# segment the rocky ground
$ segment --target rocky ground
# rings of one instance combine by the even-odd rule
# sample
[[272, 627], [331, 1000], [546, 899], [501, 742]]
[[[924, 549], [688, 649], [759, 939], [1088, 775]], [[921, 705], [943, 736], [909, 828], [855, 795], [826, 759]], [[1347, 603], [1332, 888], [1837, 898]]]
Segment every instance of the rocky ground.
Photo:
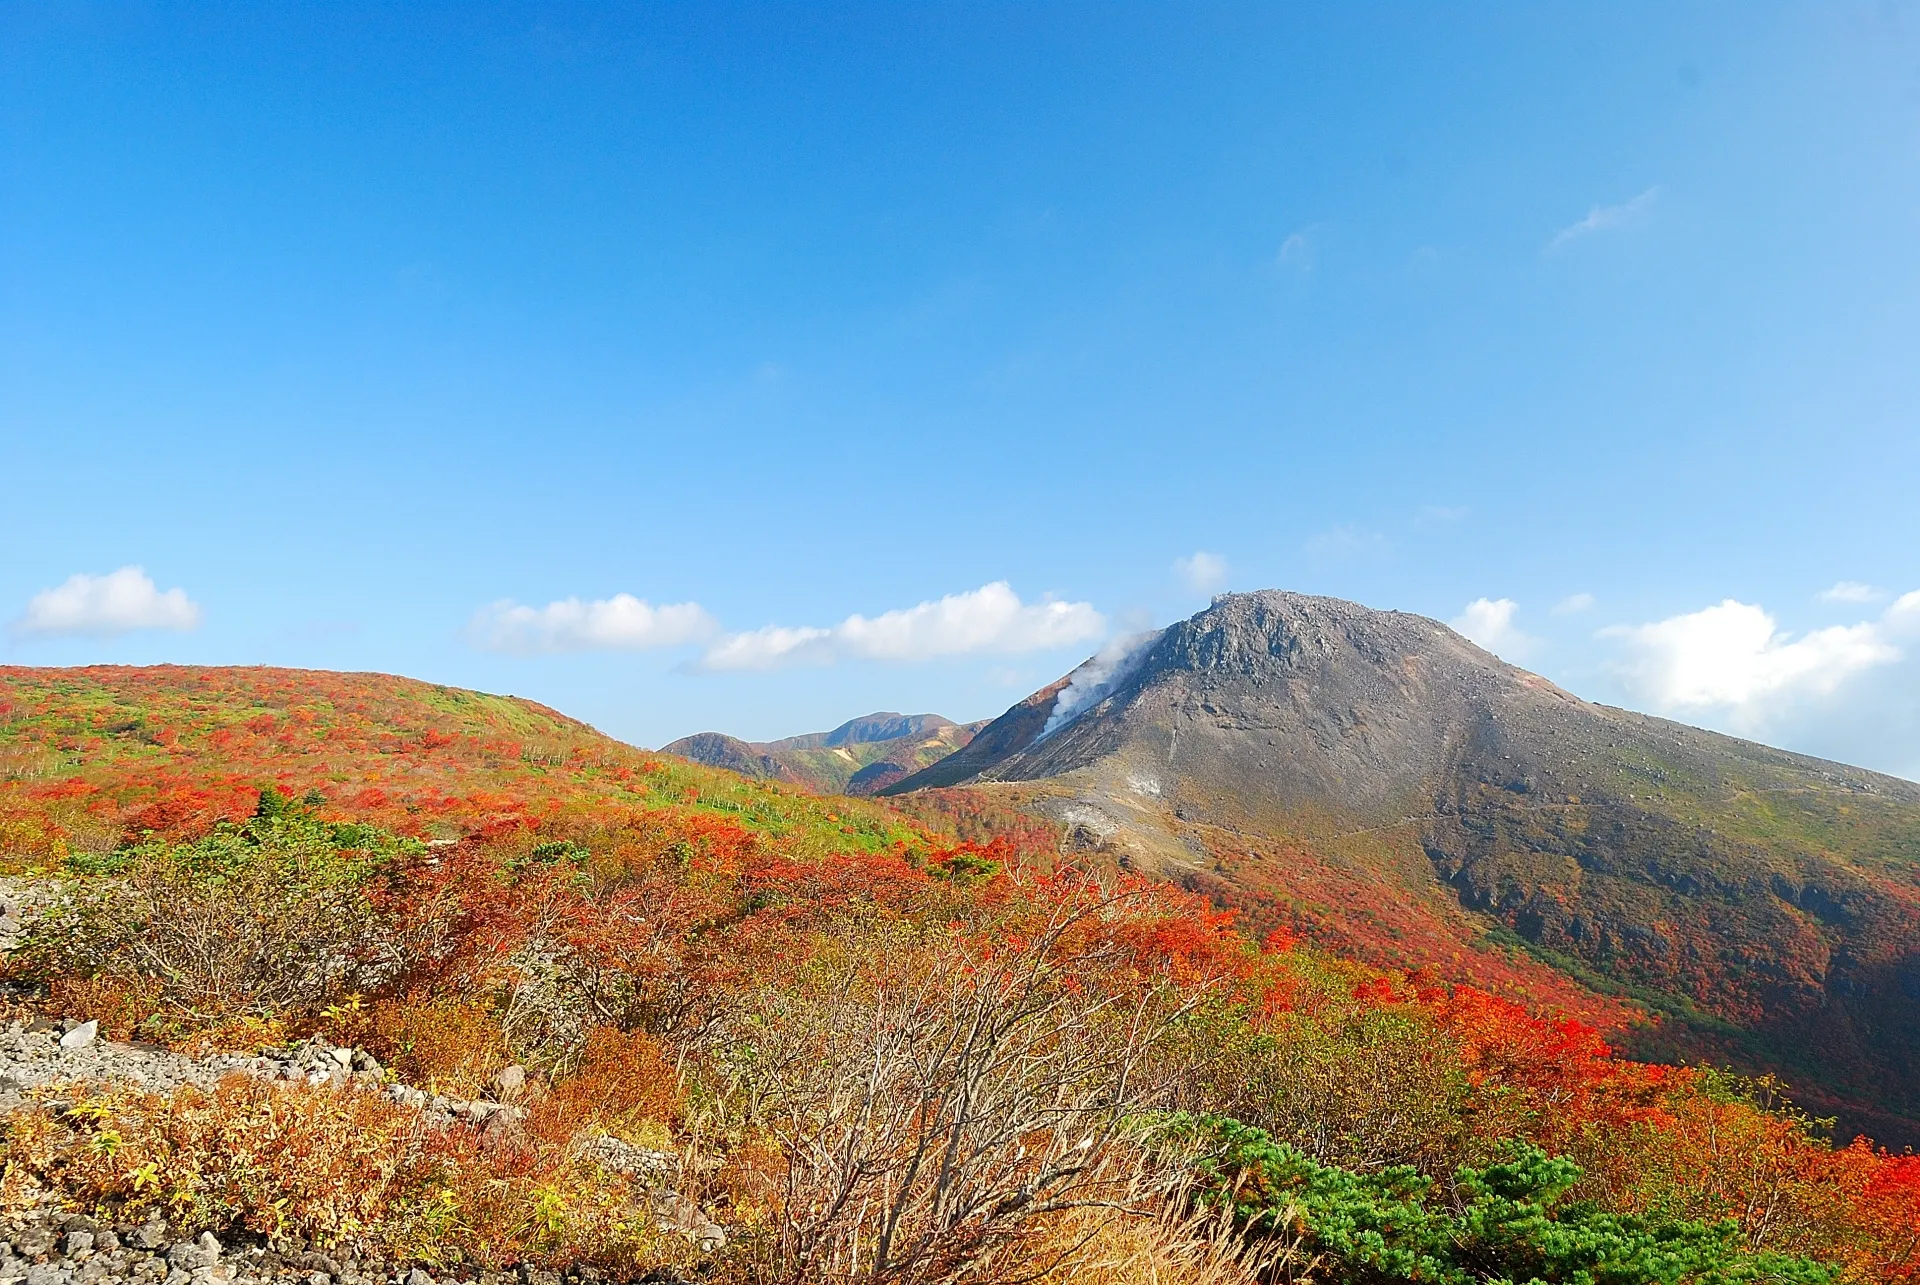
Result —
[[[591, 1267], [564, 1273], [525, 1268], [512, 1272], [483, 1272], [437, 1278], [423, 1269], [362, 1260], [350, 1254], [334, 1257], [294, 1242], [225, 1246], [209, 1232], [192, 1239], [176, 1239], [166, 1224], [156, 1220], [140, 1225], [106, 1226], [79, 1215], [48, 1213], [0, 1222], [0, 1285], [211, 1285], [440, 1285], [456, 1279], [478, 1285], [594, 1285], [605, 1278]], [[655, 1272], [640, 1279], [653, 1285], [686, 1285], [677, 1276]]]
[[[365, 1051], [332, 1045], [318, 1038], [258, 1055], [220, 1054], [197, 1059], [155, 1046], [111, 1042], [98, 1037], [96, 1023], [47, 1018], [23, 1025], [17, 1022], [0, 1035], [0, 1111], [21, 1103], [23, 1091], [58, 1081], [121, 1082], [162, 1094], [190, 1083], [208, 1087], [236, 1072], [270, 1079], [377, 1089], [398, 1103], [420, 1109], [435, 1122], [462, 1120], [483, 1124], [496, 1115], [514, 1115], [519, 1109], [503, 1101], [451, 1099], [397, 1082]], [[500, 1087], [504, 1094], [517, 1090], [524, 1081], [520, 1068], [509, 1068]]]
[[[303, 1244], [282, 1242], [223, 1245], [209, 1232], [194, 1238], [157, 1220], [140, 1226], [106, 1226], [87, 1218], [46, 1208], [0, 1222], [0, 1285], [281, 1285], [438, 1285], [431, 1274], [419, 1267], [327, 1255]], [[460, 1122], [481, 1126], [517, 1116], [521, 1108], [507, 1101], [453, 1099], [395, 1081], [368, 1053], [315, 1039], [258, 1055], [221, 1054], [200, 1059], [152, 1046], [100, 1039], [94, 1021], [42, 1019], [12, 1024], [0, 1037], [0, 1113], [25, 1102], [30, 1091], [67, 1082], [124, 1083], [162, 1094], [188, 1084], [209, 1086], [234, 1073], [380, 1092], [443, 1127]], [[686, 1236], [705, 1251], [723, 1246], [726, 1233], [693, 1202], [671, 1188], [679, 1159], [670, 1153], [651, 1152], [609, 1136], [588, 1143], [593, 1159], [610, 1169], [639, 1177], [651, 1188], [661, 1227]], [[444, 1277], [484, 1285], [584, 1285], [602, 1278], [591, 1268], [565, 1274], [524, 1268], [513, 1273], [465, 1273]], [[502, 1098], [517, 1096], [525, 1074], [513, 1066], [495, 1082]], [[665, 1284], [678, 1278], [655, 1273], [641, 1279]]]

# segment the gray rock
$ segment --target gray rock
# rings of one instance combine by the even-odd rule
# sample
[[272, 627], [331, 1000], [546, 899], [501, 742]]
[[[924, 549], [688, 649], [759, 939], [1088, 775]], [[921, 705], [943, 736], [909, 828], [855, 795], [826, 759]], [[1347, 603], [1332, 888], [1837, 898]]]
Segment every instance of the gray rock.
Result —
[[523, 1090], [526, 1078], [525, 1067], [515, 1064], [504, 1068], [494, 1076], [494, 1086], [504, 1100], [510, 1100]]
[[171, 1247], [167, 1255], [167, 1262], [176, 1269], [193, 1270], [212, 1267], [219, 1262], [222, 1249], [219, 1241], [209, 1232], [203, 1232], [197, 1241], [181, 1241]]
[[95, 1238], [92, 1232], [84, 1230], [72, 1230], [67, 1233], [65, 1239], [65, 1251], [68, 1256], [75, 1256], [93, 1251], [95, 1243]]
[[60, 1037], [59, 1043], [62, 1048], [71, 1050], [84, 1048], [92, 1044], [98, 1036], [98, 1020], [88, 1020], [71, 1028]]
[[669, 1191], [661, 1194], [656, 1200], [657, 1224], [660, 1230], [680, 1234], [693, 1241], [702, 1253], [716, 1252], [726, 1244], [725, 1231], [703, 1212], [697, 1202], [676, 1192]]
[[52, 1230], [44, 1226], [34, 1225], [26, 1228], [12, 1238], [16, 1252], [25, 1257], [31, 1258], [50, 1252], [54, 1246], [55, 1236]]
[[434, 1278], [422, 1269], [415, 1268], [408, 1272], [404, 1279], [403, 1285], [435, 1285]]
[[586, 1154], [607, 1170], [658, 1182], [678, 1173], [679, 1157], [673, 1153], [648, 1150], [611, 1136], [602, 1135], [591, 1140], [585, 1147]]

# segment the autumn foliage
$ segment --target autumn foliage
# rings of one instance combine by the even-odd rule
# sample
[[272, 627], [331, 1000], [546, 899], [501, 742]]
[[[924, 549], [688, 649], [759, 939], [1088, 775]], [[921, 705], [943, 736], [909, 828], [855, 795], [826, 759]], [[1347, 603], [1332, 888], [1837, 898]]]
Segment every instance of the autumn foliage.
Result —
[[[426, 1129], [411, 1110], [368, 1095], [237, 1080], [165, 1099], [100, 1088], [8, 1117], [6, 1199], [54, 1198], [127, 1217], [157, 1205], [206, 1227], [361, 1245], [398, 1261], [591, 1262], [621, 1274], [698, 1264], [717, 1281], [1420, 1279], [1342, 1276], [1334, 1258], [1274, 1255], [1249, 1220], [1204, 1204], [1224, 1154], [1172, 1139], [1166, 1121], [1222, 1119], [1324, 1192], [1379, 1191], [1380, 1175], [1413, 1175], [1434, 1219], [1478, 1206], [1461, 1176], [1538, 1168], [1567, 1227], [1679, 1226], [1744, 1262], [1807, 1260], [1854, 1282], [1920, 1280], [1920, 1159], [1828, 1140], [1767, 1083], [1618, 1058], [1595, 1027], [1474, 987], [1339, 959], [1277, 931], [1260, 944], [1200, 895], [1063, 859], [1030, 830], [995, 835], [982, 816], [912, 819], [876, 803], [810, 796], [620, 749], [538, 708], [382, 680], [257, 672], [250, 685], [143, 671], [137, 680], [11, 674], [0, 841], [11, 864], [60, 883], [10, 969], [48, 1007], [83, 1004], [116, 1031], [198, 1048], [326, 1035], [368, 1049], [409, 1082], [459, 1098], [485, 1094], [508, 1065], [530, 1073], [511, 1123]], [[729, 1228], [717, 1253], [669, 1229], [647, 1182], [598, 1160], [605, 1138], [667, 1159], [674, 1190]], [[149, 933], [158, 906], [192, 933]], [[203, 939], [245, 943], [245, 950], [207, 953]]]

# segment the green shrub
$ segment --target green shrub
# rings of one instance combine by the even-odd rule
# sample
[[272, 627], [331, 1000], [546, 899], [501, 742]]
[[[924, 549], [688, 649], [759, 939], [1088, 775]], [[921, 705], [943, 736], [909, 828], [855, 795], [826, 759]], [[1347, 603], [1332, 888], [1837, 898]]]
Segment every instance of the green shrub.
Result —
[[419, 846], [367, 827], [334, 825], [316, 818], [308, 807], [269, 789], [256, 816], [242, 825], [224, 824], [199, 841], [177, 845], [153, 838], [104, 859], [69, 864], [70, 881], [31, 923], [10, 971], [31, 981], [95, 980], [148, 996], [155, 1013], [193, 1024], [245, 1017], [295, 1016], [313, 1012], [350, 991], [370, 989], [392, 966], [368, 885], [385, 864]]
[[1459, 1169], [1450, 1196], [1411, 1166], [1394, 1166], [1365, 1174], [1323, 1164], [1257, 1128], [1226, 1118], [1181, 1116], [1169, 1121], [1169, 1134], [1204, 1147], [1199, 1165], [1203, 1203], [1229, 1203], [1246, 1236], [1296, 1242], [1317, 1264], [1303, 1277], [1360, 1285], [1419, 1282], [1423, 1285], [1753, 1285], [1823, 1285], [1836, 1279], [1839, 1269], [1802, 1258], [1745, 1252], [1734, 1224], [1620, 1217], [1567, 1197], [1581, 1175], [1580, 1166], [1524, 1143], [1509, 1143], [1507, 1159], [1484, 1167]]

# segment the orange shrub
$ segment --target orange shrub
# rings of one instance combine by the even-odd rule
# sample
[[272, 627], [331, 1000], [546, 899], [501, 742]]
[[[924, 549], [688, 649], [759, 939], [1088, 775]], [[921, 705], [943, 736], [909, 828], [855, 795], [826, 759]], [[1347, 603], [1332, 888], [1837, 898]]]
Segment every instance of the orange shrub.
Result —
[[680, 1120], [678, 1076], [655, 1038], [642, 1033], [624, 1033], [604, 1026], [591, 1030], [578, 1070], [558, 1083], [532, 1108], [531, 1128], [562, 1143], [587, 1128], [622, 1136], [633, 1135], [644, 1125], [668, 1126]]
[[469, 1000], [410, 996], [402, 999], [377, 1001], [371, 1008], [364, 1045], [405, 1082], [456, 1097], [490, 1097], [487, 1087], [497, 1073], [513, 1061], [499, 1021], [485, 1005]]
[[437, 1165], [418, 1115], [368, 1094], [324, 1092], [233, 1075], [209, 1092], [190, 1085], [169, 1098], [120, 1090], [82, 1096], [60, 1117], [41, 1105], [19, 1109], [5, 1119], [8, 1165], [3, 1194], [8, 1206], [23, 1204], [36, 1188], [52, 1188], [103, 1217], [138, 1222], [155, 1211], [181, 1225], [275, 1236], [301, 1235], [328, 1244], [380, 1234], [388, 1240], [431, 1189]]
[[696, 1256], [690, 1243], [659, 1231], [650, 1196], [630, 1180], [573, 1158], [562, 1148], [497, 1145], [467, 1126], [431, 1127], [420, 1114], [368, 1093], [271, 1082], [235, 1075], [209, 1091], [189, 1086], [168, 1097], [123, 1091], [84, 1092], [63, 1112], [36, 1103], [4, 1117], [6, 1176], [0, 1184], [0, 1206], [13, 1211], [36, 1203], [46, 1191], [105, 1220], [137, 1222], [158, 1212], [177, 1230], [305, 1238], [325, 1247], [435, 1265], [465, 1262], [496, 1268], [524, 1260], [556, 1266], [590, 1262], [631, 1275], [641, 1267], [686, 1265]]
[[1577, 1151], [1589, 1170], [1588, 1191], [1614, 1208], [1703, 1220], [1733, 1217], [1751, 1245], [1843, 1263], [1847, 1282], [1920, 1282], [1920, 1158], [1877, 1150], [1863, 1139], [1838, 1149], [1817, 1134], [1817, 1123], [1782, 1103], [1771, 1080], [1745, 1081], [1708, 1069], [1667, 1070], [1651, 1108], [1630, 1128], [1595, 1130]]
[[161, 1006], [160, 986], [149, 979], [107, 975], [95, 977], [70, 976], [53, 979], [50, 988], [48, 1010], [58, 1014], [81, 1013], [98, 1020], [101, 1033], [110, 1038], [126, 1040]]

